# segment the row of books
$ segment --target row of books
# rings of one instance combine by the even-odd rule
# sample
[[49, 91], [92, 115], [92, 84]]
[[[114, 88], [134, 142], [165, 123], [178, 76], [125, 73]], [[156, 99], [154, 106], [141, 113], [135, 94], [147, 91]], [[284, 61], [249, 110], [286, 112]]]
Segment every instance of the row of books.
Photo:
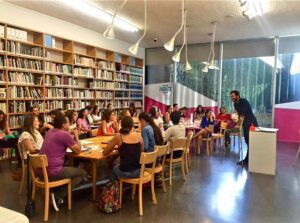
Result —
[[0, 25], [0, 37], [4, 38], [5, 31], [5, 27], [2, 25]]
[[9, 91], [10, 98], [14, 99], [17, 98], [29, 98], [42, 99], [43, 97], [43, 95], [40, 89], [35, 88], [23, 87], [12, 86], [8, 88], [8, 93]]
[[139, 74], [139, 75], [143, 75], [143, 69], [141, 68], [134, 67], [130, 67], [130, 73]]
[[114, 82], [110, 82], [104, 81], [95, 80], [92, 82], [90, 82], [90, 87], [93, 88], [108, 89], [114, 90]]
[[142, 101], [134, 101], [135, 107], [142, 107]]
[[9, 104], [9, 113], [21, 113], [26, 112], [26, 102], [22, 101], [10, 101]]
[[54, 76], [46, 75], [45, 78], [45, 85], [50, 86], [68, 86], [72, 87], [74, 85], [76, 86], [78, 84], [78, 80], [74, 79], [71, 77], [64, 77]]
[[48, 111], [46, 110], [51, 110], [59, 108], [63, 108], [64, 109], [63, 103], [64, 105], [63, 101], [59, 100], [49, 100], [51, 101], [46, 101], [45, 104], [45, 110]]
[[115, 76], [115, 81], [117, 79], [118, 80], [129, 81], [129, 77], [128, 74], [118, 73], [116, 73]]
[[130, 66], [129, 65], [121, 64], [117, 64], [116, 69], [116, 71], [120, 71], [127, 72], [129, 73], [130, 71]]
[[130, 89], [133, 90], [138, 90], [142, 91], [143, 90], [143, 86], [141, 85], [130, 85]]
[[8, 74], [8, 78], [9, 82], [14, 83], [23, 84], [27, 84], [34, 85], [34, 75], [31, 73], [15, 72], [9, 72]]
[[28, 37], [27, 31], [22, 30], [14, 28], [8, 27], [7, 28], [7, 38], [12, 39], [24, 41], [27, 41], [27, 35]]
[[111, 91], [96, 91], [96, 99], [107, 98], [112, 98], [113, 96], [113, 92]]
[[128, 98], [129, 96], [129, 92], [123, 92], [125, 91], [121, 92], [123, 91], [119, 91], [115, 92], [115, 98]]
[[111, 100], [107, 100], [103, 101], [99, 101], [95, 104], [98, 105], [99, 108], [102, 109], [100, 108], [106, 109], [108, 104], [113, 104], [113, 101]]
[[24, 122], [24, 117], [26, 116], [20, 115], [17, 115], [13, 116], [9, 116], [9, 124], [10, 128], [20, 128], [22, 127]]
[[35, 47], [28, 45], [17, 42], [12, 41], [8, 41], [8, 43], [7, 48], [8, 52], [15, 54], [21, 54], [31, 56], [39, 57], [43, 57], [43, 49], [40, 47]]
[[141, 93], [133, 92], [135, 93], [131, 92], [130, 97], [133, 99], [142, 99], [143, 97], [143, 93]]
[[141, 83], [142, 85], [143, 81], [143, 78], [138, 76], [133, 75], [130, 77], [131, 81], [132, 82]]
[[85, 108], [87, 105], [90, 105], [90, 102], [89, 101], [75, 100], [74, 103], [74, 108], [79, 109]]
[[6, 112], [6, 103], [0, 103], [0, 110], [4, 112], [5, 114]]
[[75, 65], [81, 65], [94, 67], [95, 65], [94, 60], [91, 58], [86, 57], [75, 54], [74, 57], [74, 61]]
[[74, 90], [74, 97], [77, 98], [94, 98], [95, 94], [94, 95], [94, 91], [86, 90]]
[[102, 70], [97, 70], [96, 74], [96, 78], [99, 78], [112, 80], [113, 78], [113, 73], [112, 71]]
[[106, 61], [98, 61], [96, 64], [96, 68], [100, 69], [104, 69], [115, 70], [115, 64], [114, 62]]
[[89, 68], [87, 68], [75, 67], [74, 70], [74, 75], [79, 76], [94, 77], [93, 73], [93, 69]]
[[127, 83], [119, 82], [115, 82], [115, 88], [120, 89], [128, 89], [129, 85]]
[[45, 72], [57, 73], [61, 74], [72, 75], [72, 66], [70, 65], [60, 64], [52, 62], [45, 62], [45, 70], [46, 70]]
[[68, 89], [52, 88], [47, 88], [45, 91], [45, 97], [46, 99], [53, 98], [73, 98], [72, 89]]
[[0, 83], [5, 83], [6, 81], [6, 76], [4, 72], [5, 71], [0, 70]]
[[5, 65], [4, 62], [4, 57], [2, 56], [0, 56], [0, 67], [3, 67]]
[[31, 60], [24, 58], [18, 58], [8, 57], [7, 59], [7, 63], [8, 64], [4, 65], [12, 68], [27, 69], [31, 70], [42, 71], [43, 69], [43, 65], [41, 61], [35, 60]]
[[0, 51], [5, 51], [5, 42], [2, 40], [0, 40]]
[[124, 100], [116, 100], [114, 104], [114, 105], [116, 108], [120, 108], [129, 107], [130, 101]]

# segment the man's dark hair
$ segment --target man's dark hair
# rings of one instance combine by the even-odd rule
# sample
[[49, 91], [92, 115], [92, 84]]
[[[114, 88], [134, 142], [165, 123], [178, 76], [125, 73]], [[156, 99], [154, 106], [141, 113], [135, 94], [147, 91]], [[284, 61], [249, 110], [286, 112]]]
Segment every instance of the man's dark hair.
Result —
[[173, 103], [173, 108], [175, 108], [178, 104], [176, 102], [174, 105]]
[[66, 116], [60, 113], [56, 115], [54, 119], [53, 124], [54, 128], [61, 129], [64, 123], [65, 124], [66, 124], [68, 119]]
[[179, 124], [181, 116], [181, 113], [178, 111], [173, 111], [170, 116], [170, 118], [172, 122], [172, 123], [176, 125], [177, 124]]
[[87, 105], [85, 108], [89, 111], [93, 109], [94, 108], [90, 105]]
[[107, 109], [111, 106], [113, 105], [110, 103], [108, 104], [107, 105]]
[[129, 116], [126, 116], [122, 118], [121, 122], [121, 126], [120, 133], [123, 134], [129, 134], [134, 125], [133, 119]]
[[230, 95], [233, 94], [237, 95], [235, 96], [240, 96], [240, 95], [239, 91], [235, 90], [232, 90], [230, 93]]
[[31, 106], [30, 108], [29, 106], [29, 111], [32, 112], [33, 112], [33, 109], [38, 107], [34, 106]]

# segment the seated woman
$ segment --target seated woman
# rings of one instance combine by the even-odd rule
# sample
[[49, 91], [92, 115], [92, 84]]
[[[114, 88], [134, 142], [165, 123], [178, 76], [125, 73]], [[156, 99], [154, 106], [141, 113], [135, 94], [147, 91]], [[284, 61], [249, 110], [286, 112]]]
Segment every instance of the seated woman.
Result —
[[[11, 133], [8, 123], [5, 113], [1, 110], [0, 111], [0, 139], [5, 138], [11, 134]], [[5, 149], [0, 150], [1, 154], [0, 155], [1, 158], [3, 156], [4, 159], [9, 157], [10, 156], [9, 154], [11, 150], [7, 148], [3, 148]], [[3, 150], [3, 155], [2, 153]]]
[[87, 106], [86, 107], [86, 108], [88, 112], [87, 118], [90, 125], [92, 125], [94, 121], [91, 115], [93, 110], [93, 107], [89, 105]]
[[107, 136], [116, 135], [114, 134], [119, 132], [119, 130], [118, 123], [117, 123], [115, 115], [113, 111], [107, 109], [104, 113], [102, 118], [102, 122], [100, 127], [99, 127], [97, 135], [100, 136]]
[[18, 143], [22, 143], [22, 144], [26, 150], [27, 151], [26, 154], [23, 154], [25, 158], [27, 153], [37, 153], [41, 149], [43, 142], [44, 141], [42, 136], [38, 130], [39, 128], [39, 121], [37, 116], [33, 115], [28, 115], [30, 116], [26, 116], [24, 120], [23, 131], [19, 138]]
[[163, 121], [159, 114], [160, 114], [158, 108], [154, 106], [153, 105], [150, 109], [149, 113], [151, 117], [152, 117], [154, 122], [159, 128], [163, 133], [164, 130], [163, 125]]
[[213, 129], [214, 128], [210, 126], [214, 126], [215, 122], [213, 115], [211, 110], [206, 110], [205, 115], [205, 117], [203, 118], [200, 126], [201, 130], [192, 137], [195, 138], [196, 138], [196, 146], [197, 154], [200, 154], [200, 149], [202, 141], [202, 138], [207, 137], [207, 135], [212, 133]]
[[99, 123], [101, 119], [101, 117], [99, 115], [100, 111], [98, 106], [96, 104], [93, 108], [91, 115], [92, 118], [94, 123]]
[[[185, 126], [180, 124], [181, 114], [181, 112], [177, 111], [173, 111], [171, 114], [170, 118], [174, 125], [170, 127], [164, 132], [163, 137], [165, 142], [167, 142], [171, 140], [173, 138], [178, 138], [185, 137], [186, 131]], [[182, 153], [181, 149], [176, 151], [174, 151], [173, 156], [173, 158], [177, 158], [181, 157]]]
[[164, 126], [168, 127], [173, 125], [173, 124], [170, 118], [170, 115], [173, 111], [174, 110], [172, 105], [169, 105], [166, 107], [166, 111], [163, 117], [164, 125]]
[[118, 123], [120, 127], [121, 125], [121, 121], [124, 117], [129, 116], [131, 117], [131, 115], [128, 109], [123, 109], [118, 118]]
[[157, 145], [163, 145], [163, 137], [161, 131], [157, 125], [154, 122], [152, 118], [148, 113], [144, 112], [141, 112], [138, 117], [140, 124], [140, 126], [142, 129], [141, 133], [144, 141], [144, 148], [145, 152], [153, 152], [154, 150], [154, 146]]
[[83, 110], [82, 108], [79, 112], [77, 120], [77, 128], [79, 129], [80, 133], [79, 138], [82, 139], [89, 137], [90, 137], [91, 133], [91, 130], [89, 122], [87, 118], [88, 114], [89, 114], [87, 109], [85, 107]]
[[205, 115], [205, 112], [203, 107], [202, 105], [198, 105], [196, 109], [193, 114], [194, 120], [199, 120], [200, 122]]
[[131, 117], [137, 117], [137, 111], [135, 105], [135, 103], [134, 102], [130, 102], [129, 107], [129, 111], [131, 115]]
[[143, 139], [140, 134], [133, 131], [133, 120], [130, 116], [125, 116], [121, 121], [121, 126], [120, 133], [117, 133], [114, 137], [108, 144], [104, 150], [102, 154], [107, 155], [112, 152], [116, 147], [118, 151], [120, 156], [120, 164], [114, 167], [113, 171], [114, 177], [123, 178], [135, 178], [139, 177], [140, 173], [140, 162], [139, 164], [141, 154], [144, 150], [144, 146]]
[[65, 113], [66, 117], [68, 117], [70, 123], [69, 127], [69, 131], [71, 131], [77, 127], [76, 120], [77, 122], [77, 112], [74, 110], [67, 110], [66, 115]]
[[221, 122], [225, 122], [229, 123], [229, 122], [231, 119], [231, 114], [230, 114], [226, 112], [226, 108], [224, 107], [220, 107], [220, 112], [217, 114], [216, 119], [216, 126], [215, 124], [214, 132], [219, 132], [220, 130], [220, 126]]

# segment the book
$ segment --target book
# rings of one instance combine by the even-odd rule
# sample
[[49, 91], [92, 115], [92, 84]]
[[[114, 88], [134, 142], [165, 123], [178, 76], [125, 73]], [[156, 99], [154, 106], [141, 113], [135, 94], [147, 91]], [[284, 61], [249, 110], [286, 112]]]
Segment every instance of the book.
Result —
[[52, 48], [52, 36], [47, 34], [46, 33], [44, 37], [45, 39], [45, 46], [51, 48]]
[[0, 25], [0, 37], [4, 38], [4, 26], [2, 25]]

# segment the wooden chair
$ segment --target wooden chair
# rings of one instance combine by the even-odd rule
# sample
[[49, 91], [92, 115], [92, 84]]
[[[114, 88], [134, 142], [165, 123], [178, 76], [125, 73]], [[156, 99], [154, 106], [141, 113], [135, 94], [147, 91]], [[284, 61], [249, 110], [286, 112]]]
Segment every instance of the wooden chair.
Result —
[[206, 142], [206, 147], [208, 157], [212, 152], [211, 141], [211, 135], [213, 132], [214, 125], [213, 127], [213, 125], [209, 125], [208, 129], [209, 129], [210, 132], [209, 132], [205, 138], [202, 138], [202, 141]]
[[237, 136], [239, 140], [238, 141], [238, 146], [240, 159], [244, 160], [242, 159], [244, 158], [243, 155], [242, 141], [243, 131], [243, 121], [244, 121], [242, 118], [238, 132], [232, 133], [231, 132], [231, 137], [233, 134], [234, 138], [234, 148], [235, 146], [235, 136]]
[[[183, 138], [175, 138], [171, 140], [170, 149], [170, 158], [167, 158], [166, 161], [169, 165], [169, 182], [170, 186], [172, 186], [173, 170], [173, 164], [176, 163], [181, 163], [182, 175], [184, 180], [186, 180], [185, 169], [185, 164], [187, 145], [187, 138], [185, 137]], [[179, 151], [177, 150], [182, 151], [182, 155], [178, 158], [174, 159], [173, 156], [174, 151]]]
[[156, 162], [156, 165], [154, 169], [154, 173], [157, 174], [157, 173], [161, 173], [162, 177], [162, 179], [163, 191], [166, 192], [165, 179], [164, 180], [165, 164], [167, 151], [169, 150], [170, 144], [168, 143], [167, 145], [161, 146], [155, 146], [154, 150], [157, 150], [157, 158], [160, 157], [161, 157], [161, 164], [157, 164]]
[[[48, 221], [49, 209], [49, 201], [50, 189], [53, 188], [65, 185], [69, 186], [68, 187], [68, 209], [71, 210], [72, 189], [71, 186], [71, 179], [64, 179], [56, 181], [49, 182], [46, 168], [48, 165], [48, 163], [46, 155], [29, 155], [29, 166], [33, 184], [32, 191], [32, 200], [36, 199], [35, 198], [35, 194], [36, 186], [45, 190], [45, 204], [44, 217], [44, 221]], [[36, 175], [35, 170], [36, 168], [41, 169], [43, 177], [43, 181]]]
[[[132, 199], [134, 199], [135, 192], [136, 188], [136, 185], [139, 185], [139, 215], [141, 216], [143, 215], [142, 194], [142, 185], [151, 181], [151, 185], [152, 199], [155, 205], [156, 203], [157, 205], [156, 195], [155, 197], [154, 178], [154, 172], [157, 154], [157, 150], [153, 152], [144, 153], [146, 152], [142, 152], [140, 159], [141, 168], [140, 173], [140, 177], [138, 178], [120, 178], [120, 196], [119, 205], [121, 209], [122, 203], [122, 193], [123, 183], [133, 184], [132, 185]], [[147, 168], [146, 170], [145, 166], [147, 163], [148, 165], [152, 164], [152, 168]]]
[[223, 140], [223, 147], [225, 147], [225, 134], [228, 124], [229, 123], [225, 122], [222, 121], [220, 125], [220, 129], [219, 133], [213, 133], [212, 135], [212, 139], [215, 140], [215, 139], [219, 141], [219, 145], [221, 148], [221, 140]]
[[98, 133], [98, 128], [94, 129], [91, 130], [91, 135], [92, 137], [96, 137]]
[[27, 169], [27, 155], [25, 158], [26, 150], [24, 150], [24, 147], [22, 143], [18, 143], [18, 152], [20, 156], [21, 160], [21, 179], [18, 192], [20, 194], [22, 193], [24, 185], [25, 177]]
[[187, 146], [185, 157], [185, 163], [186, 173], [188, 173], [189, 169], [190, 166], [191, 168], [190, 153], [190, 147], [192, 139], [192, 138], [194, 134], [193, 132], [192, 132], [188, 134], [187, 137], [187, 143], [186, 148]]

